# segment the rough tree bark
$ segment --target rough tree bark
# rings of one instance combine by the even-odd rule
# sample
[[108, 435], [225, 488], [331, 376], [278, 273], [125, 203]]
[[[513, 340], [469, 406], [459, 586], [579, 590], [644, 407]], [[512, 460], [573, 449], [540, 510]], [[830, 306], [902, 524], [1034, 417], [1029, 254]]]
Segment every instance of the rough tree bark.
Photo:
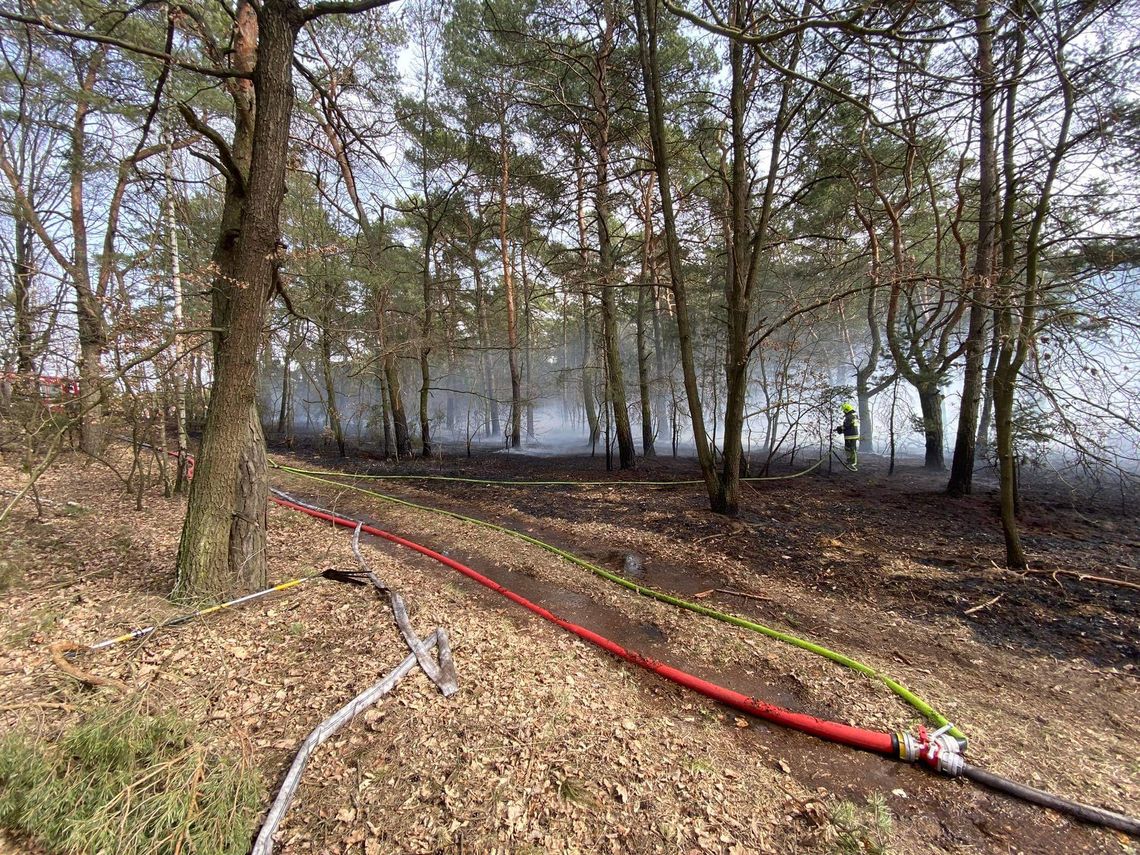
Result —
[[104, 444], [102, 360], [107, 344], [107, 332], [102, 308], [92, 287], [84, 197], [84, 178], [87, 168], [84, 158], [86, 151], [86, 124], [96, 81], [106, 52], [102, 48], [93, 53], [79, 82], [73, 123], [71, 127], [70, 178], [69, 193], [73, 248], [73, 263], [70, 268], [76, 297], [78, 341], [80, 350], [79, 376], [83, 415], [80, 424], [80, 446], [82, 451], [95, 456], [100, 455]]
[[221, 228], [214, 258], [218, 273], [213, 284], [213, 315], [216, 327], [214, 384], [179, 549], [175, 596], [221, 598], [236, 591], [263, 588], [266, 579], [265, 548], [268, 483], [264, 441], [256, 404], [257, 357], [266, 308], [279, 262], [279, 216], [284, 191], [290, 119], [293, 99], [292, 66], [295, 41], [304, 17], [294, 0], [264, 0], [257, 13], [249, 2], [238, 4], [233, 61], [237, 69], [252, 71], [252, 78], [229, 81], [236, 108]]
[[590, 315], [590, 298], [588, 280], [585, 272], [588, 268], [585, 180], [585, 169], [579, 146], [575, 151], [576, 193], [576, 207], [579, 243], [578, 249], [580, 266], [582, 274], [582, 386], [583, 404], [586, 415], [591, 449], [595, 446], [599, 436], [600, 426], [595, 400], [595, 379], [592, 361], [593, 356], [592, 323]]
[[507, 311], [508, 357], [512, 393], [511, 406], [510, 447], [517, 448], [521, 446], [521, 421], [522, 413], [521, 376], [518, 358], [518, 330], [516, 298], [510, 255], [509, 234], [508, 228], [509, 222], [510, 163], [505, 112], [500, 112], [499, 139], [501, 164], [499, 187], [499, 232], [500, 258], [503, 270], [503, 280]]

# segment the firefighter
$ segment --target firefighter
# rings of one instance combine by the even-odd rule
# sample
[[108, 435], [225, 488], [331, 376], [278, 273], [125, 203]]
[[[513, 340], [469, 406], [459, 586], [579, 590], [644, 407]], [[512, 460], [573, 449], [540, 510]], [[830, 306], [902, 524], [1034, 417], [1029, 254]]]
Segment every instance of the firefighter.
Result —
[[848, 467], [853, 471], [857, 471], [857, 445], [859, 438], [859, 428], [854, 406], [848, 402], [844, 402], [841, 407], [843, 415], [843, 424], [837, 428], [835, 432], [844, 436]]

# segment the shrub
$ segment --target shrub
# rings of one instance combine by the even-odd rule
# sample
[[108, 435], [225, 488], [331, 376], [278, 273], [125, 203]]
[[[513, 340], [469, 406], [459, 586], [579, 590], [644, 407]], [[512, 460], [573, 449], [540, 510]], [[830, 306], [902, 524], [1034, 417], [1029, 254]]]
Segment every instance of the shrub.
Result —
[[200, 855], [225, 855], [248, 851], [262, 799], [262, 784], [247, 762], [215, 754], [190, 739], [188, 727], [170, 715], [150, 716], [123, 706], [101, 709], [61, 736], [55, 745], [28, 734], [14, 733], [0, 739], [0, 826], [30, 839], [52, 852], [71, 853], [115, 852], [119, 855], [190, 852]]

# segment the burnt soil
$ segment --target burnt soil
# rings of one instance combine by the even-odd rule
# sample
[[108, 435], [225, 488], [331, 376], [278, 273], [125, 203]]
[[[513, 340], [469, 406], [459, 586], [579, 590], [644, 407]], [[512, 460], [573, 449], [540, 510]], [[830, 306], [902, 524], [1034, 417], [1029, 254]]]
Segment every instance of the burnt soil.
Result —
[[[623, 486], [620, 481], [695, 479], [691, 460], [641, 460], [632, 472], [607, 472], [601, 456], [486, 453], [396, 464], [276, 449], [273, 459], [294, 466], [354, 473], [613, 482], [598, 486], [537, 487], [335, 477], [332, 485], [273, 471], [274, 486], [439, 550], [574, 622], [710, 680], [791, 709], [882, 730], [913, 730], [920, 717], [878, 683], [779, 642], [638, 596], [554, 556], [501, 534], [348, 489], [348, 484], [486, 520], [536, 537], [637, 581], [826, 645], [888, 673], [924, 697], [968, 733], [972, 761], [1022, 782], [1136, 816], [1140, 811], [1140, 589], [1086, 577], [1140, 583], [1140, 520], [1134, 512], [1076, 502], [1057, 487], [1027, 487], [1022, 531], [1032, 570], [1022, 575], [1003, 570], [995, 487], [982, 478], [973, 496], [951, 501], [942, 494], [946, 477], [908, 462], [888, 477], [885, 461], [866, 457], [858, 474], [826, 465], [810, 476], [749, 484], [735, 519], [711, 513], [701, 486]], [[560, 630], [423, 556], [378, 540], [368, 544], [370, 559], [408, 599], [421, 633], [440, 623], [452, 627], [461, 693], [444, 703], [423, 680], [358, 735], [331, 741], [279, 837], [282, 852], [492, 851], [797, 852], [869, 851], [912, 852], [1136, 852], [1137, 843], [967, 784], [798, 734], [718, 706], [576, 642]], [[381, 646], [392, 664], [404, 655], [392, 630], [380, 625], [363, 641], [334, 586], [313, 606], [259, 606], [251, 610], [269, 631], [236, 614], [178, 634], [183, 643], [240, 650], [213, 671], [162, 651], [163, 638], [107, 658], [106, 675], [171, 683], [167, 691], [188, 708], [207, 696], [213, 706], [197, 712], [205, 734], [237, 724], [260, 731], [252, 740], [267, 780], [267, 802], [295, 744], [320, 719], [318, 697], [329, 711], [384, 671], [359, 675], [360, 647]], [[146, 519], [155, 536], [142, 539], [127, 496], [114, 497], [94, 468], [45, 477], [44, 496], [73, 501], [132, 532], [134, 551], [113, 540], [126, 536], [109, 521], [89, 548], [106, 551], [78, 588], [67, 583], [76, 562], [51, 563], [73, 540], [26, 514], [12, 521], [20, 536], [0, 548], [40, 556], [5, 603], [5, 724], [27, 724], [27, 708], [47, 699], [73, 705], [67, 678], [51, 675], [42, 647], [62, 634], [90, 643], [141, 621], [123, 605], [128, 596], [154, 617], [178, 612], [165, 601], [182, 504], [151, 497]], [[345, 535], [279, 509], [271, 510], [271, 545], [283, 563], [273, 578], [288, 578], [297, 566], [353, 566]], [[288, 649], [251, 673], [256, 651], [290, 639], [273, 621], [308, 625], [299, 650], [324, 656], [328, 673], [310, 673]], [[894, 822], [882, 839], [862, 829], [845, 836], [836, 808], [847, 801], [862, 810], [880, 796]], [[252, 686], [270, 705], [255, 726], [237, 699]], [[399, 766], [380, 794], [361, 780], [374, 762]], [[304, 690], [306, 716], [290, 709], [279, 685]], [[409, 738], [431, 756], [396, 762]]]

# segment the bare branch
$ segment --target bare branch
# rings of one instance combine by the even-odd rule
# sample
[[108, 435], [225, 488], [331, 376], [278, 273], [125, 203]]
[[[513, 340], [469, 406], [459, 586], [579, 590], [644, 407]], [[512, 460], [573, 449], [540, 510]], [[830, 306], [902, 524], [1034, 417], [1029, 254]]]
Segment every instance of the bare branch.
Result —
[[245, 180], [240, 168], [234, 159], [229, 146], [221, 135], [198, 117], [194, 110], [184, 103], [178, 103], [178, 110], [191, 128], [210, 140], [218, 151], [221, 159], [221, 163], [193, 151], [194, 154], [218, 167], [223, 176], [234, 185], [239, 196], [245, 194]]
[[332, 14], [355, 14], [390, 5], [396, 0], [353, 0], [349, 2], [319, 2], [302, 11], [302, 21], [307, 23], [320, 17]]

